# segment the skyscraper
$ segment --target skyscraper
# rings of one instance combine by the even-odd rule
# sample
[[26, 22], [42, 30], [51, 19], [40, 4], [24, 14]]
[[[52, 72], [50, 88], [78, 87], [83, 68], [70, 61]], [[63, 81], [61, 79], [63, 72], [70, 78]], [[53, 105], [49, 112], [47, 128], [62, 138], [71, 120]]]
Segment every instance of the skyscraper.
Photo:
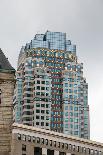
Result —
[[14, 97], [14, 121], [20, 123], [39, 127], [56, 131], [65, 133], [70, 135], [74, 135], [79, 137], [88, 138], [90, 137], [89, 128], [89, 117], [88, 94], [88, 85], [85, 78], [83, 76], [83, 63], [79, 63], [76, 53], [76, 46], [71, 43], [71, 41], [66, 39], [66, 33], [58, 32], [52, 32], [48, 31], [44, 34], [36, 34], [33, 40], [29, 43], [22, 47], [19, 55], [16, 76], [17, 82], [16, 80], [16, 85]]

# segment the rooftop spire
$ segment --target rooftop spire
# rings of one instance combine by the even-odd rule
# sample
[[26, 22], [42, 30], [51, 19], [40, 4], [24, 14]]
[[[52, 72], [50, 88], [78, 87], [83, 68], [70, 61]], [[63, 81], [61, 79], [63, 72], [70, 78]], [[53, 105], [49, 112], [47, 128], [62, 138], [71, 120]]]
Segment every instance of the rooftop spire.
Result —
[[1, 70], [4, 71], [6, 70], [11, 71], [15, 71], [15, 69], [13, 68], [4, 54], [0, 48], [0, 72]]

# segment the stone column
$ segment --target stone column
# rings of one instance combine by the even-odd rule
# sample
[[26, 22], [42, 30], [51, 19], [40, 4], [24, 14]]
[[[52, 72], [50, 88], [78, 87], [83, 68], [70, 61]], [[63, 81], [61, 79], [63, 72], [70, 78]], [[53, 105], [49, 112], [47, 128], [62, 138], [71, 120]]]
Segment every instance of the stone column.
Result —
[[54, 155], [59, 155], [59, 151], [54, 150]]
[[71, 153], [66, 153], [66, 155], [71, 155]]
[[14, 79], [14, 73], [9, 73], [9, 71], [5, 73], [4, 73], [0, 71], [0, 85], [1, 95], [0, 112], [0, 155], [10, 155], [11, 149], [11, 143], [12, 131], [13, 115], [13, 102], [12, 98], [13, 100], [14, 84], [15, 84]]
[[47, 149], [46, 148], [42, 148], [42, 155], [47, 155]]

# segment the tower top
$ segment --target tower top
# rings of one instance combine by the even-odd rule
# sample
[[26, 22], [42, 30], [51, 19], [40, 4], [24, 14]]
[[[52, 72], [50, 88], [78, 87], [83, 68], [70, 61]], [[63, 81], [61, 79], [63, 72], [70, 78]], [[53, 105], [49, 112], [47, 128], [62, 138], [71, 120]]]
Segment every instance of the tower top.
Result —
[[6, 57], [1, 49], [0, 50], [0, 72], [15, 72], [15, 70], [11, 65]]

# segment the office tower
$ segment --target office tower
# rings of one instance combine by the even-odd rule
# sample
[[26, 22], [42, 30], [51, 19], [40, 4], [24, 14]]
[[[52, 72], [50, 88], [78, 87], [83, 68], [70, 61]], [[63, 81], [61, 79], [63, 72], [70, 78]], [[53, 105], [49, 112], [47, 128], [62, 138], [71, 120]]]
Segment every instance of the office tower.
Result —
[[10, 64], [8, 60], [5, 56], [1, 49], [0, 50], [0, 155], [10, 155], [11, 149], [11, 132], [13, 120], [13, 97], [15, 81], [15, 71], [13, 67]]
[[70, 40], [67, 40], [66, 33], [58, 32], [52, 32], [48, 31], [44, 34], [36, 34], [33, 40], [29, 43], [22, 47], [19, 55], [16, 76], [16, 86], [14, 96], [14, 121], [20, 123], [35, 126], [42, 128], [53, 130], [58, 132], [62, 132], [67, 134], [85, 138], [89, 138], [89, 117], [88, 94], [88, 85], [85, 78], [83, 76], [83, 63], [79, 63], [76, 53], [76, 46], [72, 44]]

